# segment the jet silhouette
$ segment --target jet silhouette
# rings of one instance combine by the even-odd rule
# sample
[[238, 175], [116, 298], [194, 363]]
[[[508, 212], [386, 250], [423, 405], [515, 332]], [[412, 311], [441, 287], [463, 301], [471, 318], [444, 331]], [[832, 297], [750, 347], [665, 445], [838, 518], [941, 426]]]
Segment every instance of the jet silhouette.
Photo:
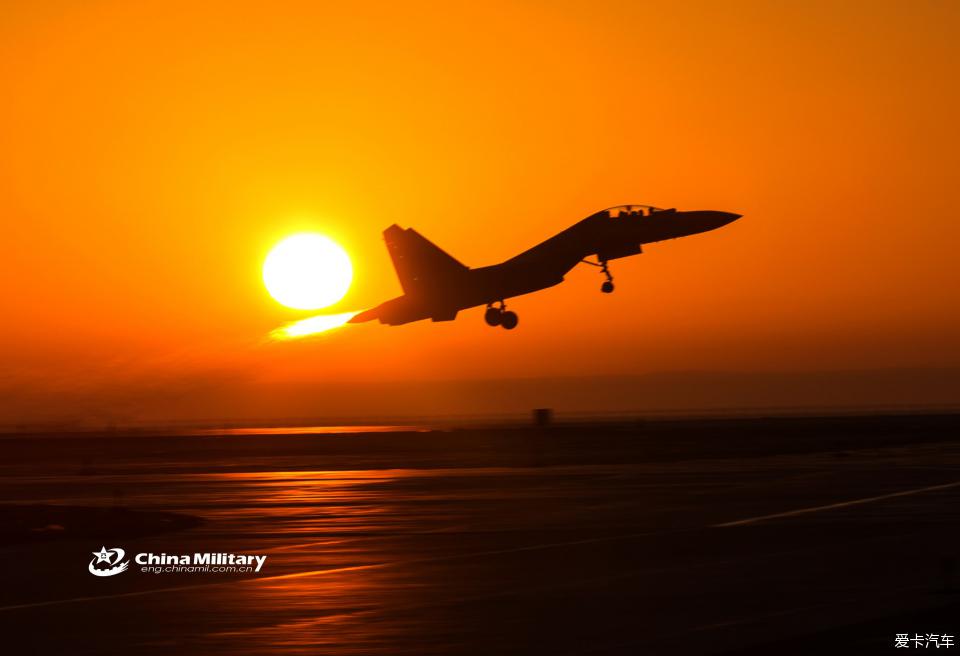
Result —
[[[740, 218], [739, 214], [717, 211], [680, 211], [643, 205], [621, 205], [597, 212], [536, 246], [500, 264], [477, 268], [467, 267], [411, 228], [405, 229], [395, 224], [383, 231], [385, 241], [404, 294], [354, 316], [349, 322], [356, 323], [378, 319], [382, 324], [397, 325], [420, 320], [447, 321], [455, 319], [460, 310], [486, 304], [485, 320], [489, 325], [512, 329], [519, 323], [516, 313], [506, 310], [505, 300], [544, 289], [559, 284], [570, 270], [581, 262], [600, 267], [605, 278], [600, 291], [610, 294], [614, 289], [613, 278], [608, 265], [608, 261], [641, 253], [642, 245], [714, 230]], [[586, 260], [595, 255], [597, 262]]]

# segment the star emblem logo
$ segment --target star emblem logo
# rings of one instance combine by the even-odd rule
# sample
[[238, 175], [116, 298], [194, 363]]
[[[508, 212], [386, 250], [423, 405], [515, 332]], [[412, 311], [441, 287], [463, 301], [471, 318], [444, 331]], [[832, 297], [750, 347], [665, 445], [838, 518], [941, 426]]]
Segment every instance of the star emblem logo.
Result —
[[127, 571], [129, 565], [129, 561], [122, 562], [126, 554], [123, 548], [117, 547], [112, 548], [108, 550], [105, 546], [101, 546], [101, 550], [92, 552], [93, 557], [88, 566], [88, 570], [92, 575], [100, 577], [109, 577]]

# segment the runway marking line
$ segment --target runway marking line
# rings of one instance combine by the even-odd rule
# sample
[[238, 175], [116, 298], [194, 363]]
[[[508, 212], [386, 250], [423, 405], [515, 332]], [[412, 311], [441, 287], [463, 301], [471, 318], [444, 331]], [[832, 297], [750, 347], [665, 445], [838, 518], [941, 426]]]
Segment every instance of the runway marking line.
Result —
[[960, 487], [960, 481], [956, 482], [920, 488], [886, 494], [819, 506], [788, 511], [726, 522], [712, 525], [716, 528], [743, 526], [760, 523], [769, 520], [796, 516], [867, 504], [888, 499], [915, 495], [924, 493]]

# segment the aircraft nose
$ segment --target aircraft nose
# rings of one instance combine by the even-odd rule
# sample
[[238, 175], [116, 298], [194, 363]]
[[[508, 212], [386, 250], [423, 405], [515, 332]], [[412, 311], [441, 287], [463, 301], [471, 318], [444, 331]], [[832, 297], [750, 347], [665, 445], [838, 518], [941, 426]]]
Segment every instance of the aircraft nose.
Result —
[[696, 211], [688, 213], [685, 223], [686, 230], [683, 234], [694, 234], [714, 230], [727, 225], [732, 222], [740, 218], [740, 214], [728, 212], [711, 210], [704, 211]]
[[742, 215], [736, 213], [721, 211], [709, 211], [705, 222], [708, 230], [716, 229], [727, 225], [740, 218]]

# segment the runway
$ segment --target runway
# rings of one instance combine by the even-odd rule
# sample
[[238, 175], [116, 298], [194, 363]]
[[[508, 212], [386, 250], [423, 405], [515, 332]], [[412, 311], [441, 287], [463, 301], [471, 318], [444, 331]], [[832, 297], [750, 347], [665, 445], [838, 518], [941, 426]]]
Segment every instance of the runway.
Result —
[[[956, 565], [960, 542], [960, 443], [954, 439], [957, 417], [833, 421], [715, 422], [578, 427], [553, 431], [496, 430], [385, 434], [232, 436], [150, 435], [12, 436], [0, 441], [12, 458], [0, 467], [3, 507], [121, 508], [147, 517], [138, 529], [85, 523], [85, 509], [67, 512], [74, 525], [8, 533], [2, 547], [4, 584], [0, 596], [0, 623], [15, 653], [356, 654], [616, 654], [870, 653], [892, 649], [896, 634], [958, 634]], [[121, 575], [98, 579], [86, 571], [92, 553], [103, 547], [161, 554], [220, 552], [267, 555], [260, 573], [145, 573], [134, 563]], [[157, 512], [198, 519], [184, 528]]]

